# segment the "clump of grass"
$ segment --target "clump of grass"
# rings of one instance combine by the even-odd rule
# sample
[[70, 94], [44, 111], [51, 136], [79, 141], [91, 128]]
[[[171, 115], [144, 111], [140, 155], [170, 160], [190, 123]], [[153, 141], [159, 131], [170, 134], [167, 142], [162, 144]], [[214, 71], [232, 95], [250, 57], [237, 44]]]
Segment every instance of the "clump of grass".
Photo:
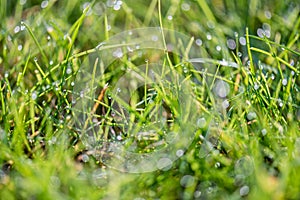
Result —
[[[99, 198], [122, 199], [147, 198], [176, 199], [225, 199], [229, 198], [270, 199], [299, 199], [299, 138], [300, 100], [299, 29], [300, 21], [298, 4], [293, 1], [240, 1], [238, 5], [228, 1], [136, 1], [100, 2], [83, 3], [77, 0], [71, 3], [44, 1], [40, 4], [34, 1], [25, 1], [15, 2], [0, 0], [0, 106], [0, 196], [4, 199], [62, 199]], [[188, 112], [194, 112], [197, 117], [195, 123], [196, 129], [192, 143], [184, 152], [178, 151], [179, 158], [168, 168], [164, 168], [150, 173], [134, 174], [122, 173], [107, 166], [82, 141], [81, 135], [74, 123], [75, 104], [80, 98], [80, 94], [74, 93], [83, 63], [86, 58], [99, 50], [102, 45], [96, 46], [119, 32], [149, 26], [162, 27], [168, 29], [173, 29], [188, 36], [190, 40], [199, 50], [198, 61], [184, 65], [184, 56], [167, 54], [162, 63], [177, 67], [175, 72], [188, 80], [193, 91], [193, 96], [197, 109]], [[161, 88], [153, 88], [146, 84], [138, 91], [135, 103], [148, 105], [149, 98], [171, 98], [169, 103], [166, 99], [165, 114], [172, 114], [177, 117], [172, 109], [176, 104], [171, 97], [175, 93], [164, 93], [165, 86]], [[115, 79], [123, 73], [118, 67], [138, 66], [138, 62], [144, 62], [144, 58], [131, 61], [126, 59], [113, 63], [107, 70], [103, 79], [98, 84], [99, 89], [109, 82], [113, 85]], [[105, 113], [97, 112], [99, 116], [106, 115], [106, 133], [110, 134], [117, 127], [110, 115], [114, 108], [108, 98], [112, 90], [108, 90], [104, 97], [99, 100], [99, 107], [106, 107]], [[139, 123], [143, 120], [150, 124], [151, 108], [144, 117], [139, 112], [131, 110], [132, 121]], [[144, 138], [139, 144], [142, 151], [148, 146], [155, 147], [156, 140], [149, 140]], [[150, 62], [156, 58], [154, 52], [149, 51]], [[162, 139], [164, 134], [149, 136]], [[159, 95], [151, 95], [155, 89]], [[175, 118], [169, 118], [171, 124]], [[229, 63], [235, 64], [228, 68]], [[95, 95], [97, 100], [99, 90]]]

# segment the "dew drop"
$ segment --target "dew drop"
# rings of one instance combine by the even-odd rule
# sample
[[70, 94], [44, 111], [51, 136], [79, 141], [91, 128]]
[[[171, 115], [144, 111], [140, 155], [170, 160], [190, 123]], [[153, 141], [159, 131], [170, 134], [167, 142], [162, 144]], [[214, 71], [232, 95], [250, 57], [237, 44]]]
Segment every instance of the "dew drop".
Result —
[[266, 35], [264, 30], [260, 28], [258, 28], [257, 31], [257, 35], [262, 38]]
[[216, 48], [217, 51], [221, 51], [221, 46], [217, 45]]
[[196, 45], [201, 46], [202, 44], [202, 40], [200, 39], [196, 39], [196, 42], [195, 40]]
[[295, 65], [295, 61], [292, 59], [291, 58], [290, 65], [293, 66]]
[[204, 128], [206, 125], [206, 120], [203, 116], [201, 119], [200, 117], [197, 121], [197, 126], [200, 128]]
[[72, 72], [72, 68], [70, 67], [68, 67], [66, 71], [67, 74], [71, 74]]
[[23, 46], [22, 45], [18, 45], [18, 49], [20, 52], [23, 48]]
[[18, 33], [20, 30], [20, 26], [16, 26], [14, 29], [14, 33]]
[[288, 82], [287, 79], [283, 79], [282, 81], [282, 85], [285, 86], [286, 86]]
[[181, 8], [183, 11], [189, 11], [190, 9], [190, 5], [187, 3], [182, 3]]
[[295, 75], [295, 71], [291, 71], [291, 76], [294, 76]]
[[[25, 30], [26, 27], [23, 25], [21, 25], [20, 28], [21, 31]], [[22, 22], [22, 24], [23, 24], [23, 23]]]
[[266, 18], [269, 19], [271, 19], [272, 15], [270, 11], [266, 10], [264, 13]]
[[215, 94], [221, 98], [224, 98], [229, 94], [230, 90], [230, 86], [225, 81], [221, 80], [217, 80], [215, 84], [214, 89]]
[[239, 39], [239, 43], [244, 46], [246, 45], [246, 38], [244, 37], [240, 37]]
[[273, 80], [275, 79], [275, 75], [273, 73], [271, 76], [272, 81]]
[[215, 27], [215, 26], [214, 22], [209, 20], [208, 22], [207, 20], [207, 25], [210, 29], [214, 29]]
[[256, 119], [257, 116], [255, 112], [249, 112], [247, 115], [247, 119], [250, 121]]
[[270, 30], [265, 30], [265, 35], [268, 39], [269, 38], [271, 37], [271, 33]]
[[183, 156], [184, 152], [182, 149], [180, 149], [176, 151], [176, 156], [179, 157]]
[[123, 53], [121, 48], [117, 48], [113, 53], [113, 56], [117, 58], [122, 58], [123, 57]]
[[236, 37], [237, 39], [239, 35], [238, 32], [234, 32], [235, 39]]
[[228, 39], [227, 41], [227, 45], [229, 49], [234, 50], [236, 48], [236, 44], [234, 40], [232, 39]]
[[34, 90], [34, 92], [32, 92], [31, 96], [32, 100], [36, 100], [37, 98], [37, 94]]
[[239, 192], [240, 194], [240, 196], [244, 196], [248, 195], [248, 194], [250, 190], [248, 186], [246, 185], [242, 187], [241, 187]]
[[117, 92], [120, 93], [121, 91], [121, 89], [119, 88], [117, 88]]
[[202, 194], [201, 191], [197, 190], [194, 192], [194, 197], [197, 198], [199, 198], [201, 195]]
[[172, 20], [173, 18], [174, 17], [170, 15], [166, 18], [169, 20]]
[[172, 163], [174, 163], [168, 158], [162, 158], [158, 160], [157, 164], [157, 168], [163, 170], [168, 170], [172, 167]]
[[152, 35], [151, 39], [153, 39], [151, 40], [155, 42], [158, 41], [158, 36], [156, 35]]
[[121, 6], [122, 5], [115, 4], [113, 7], [113, 9], [117, 11], [120, 10]]
[[188, 68], [186, 67], [184, 67], [183, 70], [184, 73], [187, 73], [188, 72]]
[[227, 99], [222, 102], [222, 107], [225, 109], [227, 109], [229, 106], [230, 105], [228, 100]]
[[24, 5], [25, 4], [27, 0], [20, 0], [20, 5]]
[[259, 86], [256, 82], [254, 85], [254, 89], [257, 90], [259, 89]]
[[240, 52], [237, 53], [238, 57], [242, 57], [242, 53]]
[[195, 179], [193, 176], [189, 175], [186, 175], [182, 177], [180, 181], [180, 183], [182, 187], [190, 187], [194, 185]]
[[215, 164], [215, 168], [219, 168], [221, 166], [220, 162], [216, 162]]
[[271, 26], [267, 23], [263, 23], [262, 27], [264, 31], [265, 30], [266, 32], [266, 30], [270, 31], [271, 30]]
[[267, 133], [267, 130], [266, 129], [262, 129], [261, 132], [264, 137]]
[[209, 41], [210, 40], [212, 39], [212, 35], [209, 33], [207, 33], [206, 37]]
[[87, 162], [89, 161], [89, 156], [87, 154], [83, 154], [82, 157], [82, 161], [86, 163]]
[[41, 6], [42, 10], [43, 9], [47, 7], [49, 2], [46, 0], [44, 1], [42, 1]]
[[111, 30], [111, 25], [107, 25], [106, 30], [109, 31]]
[[120, 135], [118, 135], [117, 138], [117, 140], [121, 141], [122, 140], [122, 136]]

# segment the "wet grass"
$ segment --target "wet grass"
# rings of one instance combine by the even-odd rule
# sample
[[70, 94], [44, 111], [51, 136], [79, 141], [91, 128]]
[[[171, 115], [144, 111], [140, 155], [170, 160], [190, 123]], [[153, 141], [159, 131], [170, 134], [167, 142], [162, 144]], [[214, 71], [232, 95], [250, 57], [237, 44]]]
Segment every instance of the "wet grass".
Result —
[[[300, 199], [300, 193], [300, 128], [299, 124], [300, 118], [300, 45], [299, 41], [300, 19], [300, 4], [296, 1], [218, 0], [176, 1], [131, 1], [97, 1], [90, 3], [79, 1], [14, 1], [0, 0], [0, 167], [0, 199], [198, 199]], [[81, 130], [87, 120], [89, 126], [97, 122], [101, 127], [91, 132], [104, 135], [97, 144], [120, 141], [129, 146], [138, 141], [136, 152], [153, 152], [167, 145], [168, 131], [176, 132], [187, 124], [189, 115], [195, 117], [192, 144], [176, 152], [178, 159], [166, 166], [152, 172], [142, 173], [124, 173], [106, 166], [105, 160], [96, 156], [97, 152], [84, 143]], [[142, 57], [119, 54], [124, 44], [102, 44], [114, 35], [127, 30], [160, 26], [166, 29], [172, 29], [187, 35], [188, 41], [182, 47], [179, 38], [172, 40], [182, 52], [181, 56], [165, 51], [150, 51]], [[145, 66], [145, 72], [139, 74], [146, 77], [151, 63], [157, 61], [160, 54], [163, 71], [156, 72], [156, 77], [178, 74], [182, 77], [172, 92], [174, 80], [166, 78], [157, 79], [158, 86], [149, 84], [146, 78], [142, 79], [145, 83], [139, 88], [130, 105], [115, 99], [113, 86], [124, 73], [124, 69], [135, 70], [142, 62]], [[78, 120], [76, 103], [81, 99], [80, 90], [76, 89], [81, 83], [80, 77], [87, 82], [96, 80], [98, 85], [91, 97], [91, 103], [83, 121]], [[182, 84], [190, 83], [195, 107], [181, 106], [177, 100]], [[101, 58], [97, 61], [88, 58], [99, 52], [108, 52], [113, 49], [119, 59], [107, 66], [101, 66]], [[189, 46], [193, 46], [199, 50], [188, 63]], [[155, 127], [160, 116], [164, 116], [167, 125], [162, 128]], [[99, 81], [93, 75], [93, 68], [105, 72]], [[157, 132], [138, 131], [145, 125], [152, 126]], [[163, 47], [168, 47], [168, 38], [163, 38]], [[102, 90], [106, 83], [111, 83], [107, 91]], [[122, 82], [124, 88], [134, 83]], [[182, 107], [196, 109], [187, 109], [186, 113], [182, 112]], [[82, 74], [82, 70], [91, 70], [86, 74]], [[83, 68], [87, 61], [90, 68]], [[128, 127], [124, 123], [125, 118], [129, 123]], [[106, 152], [105, 148], [98, 150]], [[134, 135], [125, 131], [130, 130]]]

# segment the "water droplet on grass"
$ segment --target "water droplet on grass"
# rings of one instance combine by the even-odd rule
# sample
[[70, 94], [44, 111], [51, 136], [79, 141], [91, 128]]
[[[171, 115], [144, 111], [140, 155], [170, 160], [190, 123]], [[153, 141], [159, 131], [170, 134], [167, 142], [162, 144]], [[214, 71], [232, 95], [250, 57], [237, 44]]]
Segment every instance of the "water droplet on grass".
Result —
[[221, 51], [221, 46], [217, 45], [216, 48], [217, 51]]
[[190, 9], [190, 5], [187, 3], [182, 3], [181, 8], [183, 11], [189, 11]]
[[157, 164], [157, 168], [161, 170], [167, 171], [168, 170], [172, 167], [172, 162], [173, 164], [172, 160], [169, 160], [171, 159], [164, 157], [166, 158], [162, 158], [158, 160]]
[[240, 37], [239, 40], [240, 44], [244, 46], [246, 45], [246, 38], [244, 37]]
[[262, 38], [265, 36], [265, 32], [262, 28], [258, 28], [257, 31], [257, 35]]
[[209, 20], [208, 22], [207, 20], [207, 25], [210, 29], [214, 29], [215, 27], [215, 26], [214, 22]]
[[195, 179], [193, 176], [189, 175], [186, 175], [182, 177], [180, 181], [180, 183], [182, 187], [190, 187], [194, 185]]
[[186, 67], [184, 67], [183, 70], [184, 73], [187, 73], [188, 72], [188, 68]]
[[42, 10], [43, 9], [47, 7], [49, 2], [46, 0], [47, 1], [42, 1], [41, 6]]
[[250, 121], [256, 119], [257, 116], [255, 112], [249, 112], [247, 115], [247, 119]]
[[262, 129], [261, 132], [264, 137], [267, 133], [267, 130], [266, 129]]
[[23, 48], [23, 46], [22, 45], [18, 45], [18, 49], [20, 52]]
[[242, 57], [242, 53], [240, 52], [237, 53], [238, 57]]
[[221, 166], [220, 162], [216, 162], [215, 164], [215, 168], [219, 168]]
[[117, 48], [113, 53], [113, 56], [117, 58], [122, 58], [123, 57], [123, 53], [121, 48]]
[[106, 29], [108, 30], [106, 31], [110, 31], [111, 29], [111, 25], [107, 25]]
[[16, 26], [14, 29], [14, 33], [18, 33], [20, 30], [20, 26]]
[[266, 18], [269, 19], [271, 19], [272, 15], [270, 11], [266, 10], [264, 13]]
[[173, 18], [174, 17], [170, 15], [166, 18], [169, 20], [172, 20]]
[[35, 91], [33, 93], [32, 91], [31, 97], [34, 101], [35, 100], [37, 99], [37, 95]]
[[84, 162], [88, 162], [89, 160], [89, 156], [87, 154], [83, 154], [82, 157], [82, 161]]
[[241, 187], [239, 192], [240, 194], [240, 196], [244, 196], [248, 195], [248, 194], [250, 190], [250, 188], [246, 185], [242, 187]]
[[202, 194], [201, 191], [197, 190], [194, 192], [194, 197], [197, 198], [199, 198], [201, 195]]
[[237, 47], [236, 46], [235, 40], [231, 39], [228, 39], [227, 41], [227, 45], [229, 49], [233, 50]]
[[283, 104], [280, 100], [279, 105], [279, 107], [283, 107]]
[[254, 85], [254, 89], [257, 90], [259, 89], [259, 86], [256, 82]]
[[153, 35], [151, 38], [153, 42], [154, 40], [154, 42], [158, 41], [158, 36], [157, 35]]
[[196, 42], [195, 40], [196, 45], [201, 46], [202, 44], [202, 40], [200, 39], [196, 39]]
[[222, 102], [222, 107], [225, 109], [227, 109], [229, 106], [230, 105], [228, 100], [227, 99]]
[[197, 121], [197, 126], [200, 128], [204, 128], [206, 125], [206, 120], [203, 116], [201, 119], [200, 117]]
[[184, 152], [182, 149], [180, 149], [176, 151], [176, 156], [179, 157], [183, 156]]
[[214, 89], [215, 94], [221, 98], [224, 98], [229, 94], [230, 90], [230, 86], [225, 81], [221, 80], [217, 80], [215, 84]]
[[295, 75], [295, 71], [291, 71], [291, 76], [294, 76]]
[[273, 74], [271, 74], [271, 79], [274, 80], [275, 79], [275, 75]]
[[20, 5], [24, 5], [27, 1], [28, 0], [20, 0]]
[[211, 40], [212, 39], [212, 35], [209, 33], [208, 32], [206, 36], [207, 40]]
[[282, 81], [282, 85], [285, 86], [286, 86], [288, 82], [287, 79], [283, 79]]
[[113, 6], [113, 9], [117, 11], [120, 10], [121, 7], [122, 6], [117, 4]]
[[72, 72], [72, 68], [70, 67], [68, 67], [66, 71], [67, 74], [71, 74]]

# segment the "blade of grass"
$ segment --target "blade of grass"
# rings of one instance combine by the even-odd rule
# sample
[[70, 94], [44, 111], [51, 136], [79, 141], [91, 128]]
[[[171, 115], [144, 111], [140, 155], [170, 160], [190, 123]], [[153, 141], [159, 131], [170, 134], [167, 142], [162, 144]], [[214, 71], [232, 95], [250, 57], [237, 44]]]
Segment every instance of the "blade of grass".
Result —
[[[251, 47], [250, 49], [257, 52], [264, 54], [268, 56], [273, 57], [279, 61], [284, 64], [292, 70], [296, 72], [297, 74], [298, 72], [298, 70], [293, 66], [286, 61], [279, 57], [261, 49], [255, 48], [256, 47]], [[281, 70], [280, 68], [279, 71]], [[281, 73], [282, 75], [282, 72]]]
[[37, 46], [44, 60], [44, 62], [48, 64], [49, 62], [49, 61], [44, 51], [39, 43], [32, 30], [28, 24], [22, 21], [21, 24], [22, 26], [23, 24], [26, 28], [26, 30], [27, 30], [34, 41], [34, 42]]

